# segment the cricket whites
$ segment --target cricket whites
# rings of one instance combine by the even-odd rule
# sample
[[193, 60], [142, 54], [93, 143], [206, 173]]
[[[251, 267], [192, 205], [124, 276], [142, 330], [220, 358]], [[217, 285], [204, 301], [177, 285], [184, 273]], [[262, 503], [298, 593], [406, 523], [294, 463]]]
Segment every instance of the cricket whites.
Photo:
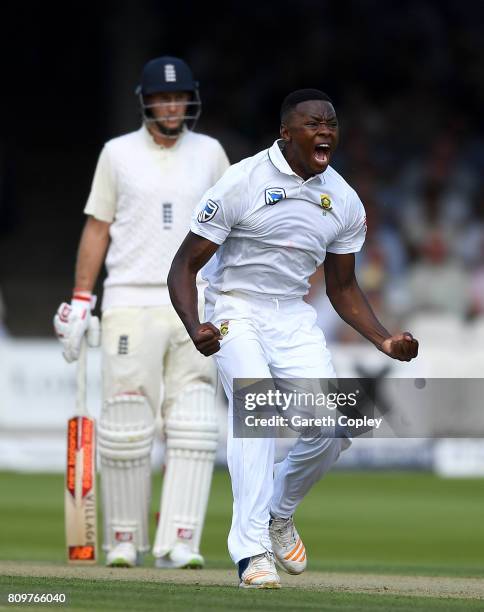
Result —
[[96, 485], [96, 441], [95, 420], [89, 416], [86, 405], [86, 338], [83, 336], [77, 367], [77, 382], [76, 415], [68, 420], [67, 435], [67, 458], [65, 492], [65, 516], [67, 559], [69, 563], [84, 564], [95, 564], [97, 559]]

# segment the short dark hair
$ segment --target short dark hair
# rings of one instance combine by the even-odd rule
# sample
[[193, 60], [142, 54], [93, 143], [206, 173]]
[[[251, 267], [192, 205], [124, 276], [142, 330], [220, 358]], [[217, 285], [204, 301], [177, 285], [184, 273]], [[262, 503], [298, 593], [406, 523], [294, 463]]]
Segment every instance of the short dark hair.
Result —
[[294, 91], [286, 96], [281, 104], [280, 115], [281, 123], [285, 120], [287, 116], [299, 103], [312, 100], [321, 100], [330, 102], [332, 105], [332, 101], [327, 94], [317, 89], [300, 89]]

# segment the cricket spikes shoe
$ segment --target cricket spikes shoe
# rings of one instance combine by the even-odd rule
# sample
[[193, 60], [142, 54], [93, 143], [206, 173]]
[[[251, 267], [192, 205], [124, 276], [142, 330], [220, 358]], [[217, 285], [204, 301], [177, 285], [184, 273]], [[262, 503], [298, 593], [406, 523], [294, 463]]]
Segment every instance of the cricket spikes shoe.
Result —
[[155, 558], [155, 567], [161, 569], [202, 569], [205, 563], [203, 556], [190, 550], [190, 548], [185, 543], [177, 543], [169, 553], [162, 557]]
[[129, 568], [137, 566], [137, 552], [135, 546], [130, 542], [122, 542], [117, 545], [107, 553], [106, 561], [106, 565], [110, 567], [122, 567]]
[[274, 589], [280, 588], [280, 579], [275, 566], [273, 554], [269, 552], [266, 552], [249, 558], [243, 559], [238, 563], [239, 568], [240, 588]]
[[305, 547], [295, 527], [292, 516], [286, 519], [271, 517], [269, 525], [269, 533], [275, 557], [278, 564], [289, 574], [300, 574], [305, 570], [307, 562]]

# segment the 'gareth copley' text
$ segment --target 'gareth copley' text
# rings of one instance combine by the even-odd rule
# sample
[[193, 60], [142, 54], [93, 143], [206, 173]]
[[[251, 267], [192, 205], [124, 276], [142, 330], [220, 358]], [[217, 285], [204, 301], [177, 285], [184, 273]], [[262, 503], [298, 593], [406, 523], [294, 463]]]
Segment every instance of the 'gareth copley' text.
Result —
[[351, 418], [345, 415], [340, 415], [337, 419], [332, 416], [314, 417], [304, 417], [300, 415], [291, 416], [290, 418], [279, 415], [275, 415], [268, 417], [260, 417], [253, 414], [246, 416], [244, 420], [246, 426], [251, 427], [289, 427], [293, 428], [312, 427], [336, 427], [337, 425], [341, 427], [351, 427], [357, 429], [363, 427], [372, 427], [378, 429], [381, 425], [383, 418], [370, 418], [365, 416], [360, 418]]

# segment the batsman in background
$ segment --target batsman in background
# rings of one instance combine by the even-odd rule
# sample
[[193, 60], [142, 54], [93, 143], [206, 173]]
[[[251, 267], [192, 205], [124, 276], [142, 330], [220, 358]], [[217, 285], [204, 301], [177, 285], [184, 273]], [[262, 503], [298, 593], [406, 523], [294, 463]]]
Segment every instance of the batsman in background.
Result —
[[186, 233], [192, 213], [202, 194], [220, 178], [230, 164], [219, 141], [192, 131], [201, 111], [198, 85], [185, 61], [174, 57], [160, 57], [145, 64], [137, 91], [144, 123], [139, 130], [106, 142], [100, 156], [85, 211], [88, 216], [79, 245], [72, 304], [60, 306], [54, 322], [67, 362], [77, 360], [81, 339], [88, 327], [93, 300], [92, 291], [105, 258], [107, 271], [102, 304], [103, 406], [97, 434], [100, 463], [104, 534], [103, 546], [109, 566], [136, 566], [141, 554], [149, 550], [148, 519], [151, 489], [150, 457], [155, 430], [155, 421], [160, 405], [166, 442], [164, 481], [159, 522], [153, 549], [157, 568], [203, 567], [204, 560], [199, 551], [217, 444], [217, 423], [214, 398], [216, 377], [214, 364], [197, 352], [171, 304], [167, 287], [167, 275], [174, 255]]

